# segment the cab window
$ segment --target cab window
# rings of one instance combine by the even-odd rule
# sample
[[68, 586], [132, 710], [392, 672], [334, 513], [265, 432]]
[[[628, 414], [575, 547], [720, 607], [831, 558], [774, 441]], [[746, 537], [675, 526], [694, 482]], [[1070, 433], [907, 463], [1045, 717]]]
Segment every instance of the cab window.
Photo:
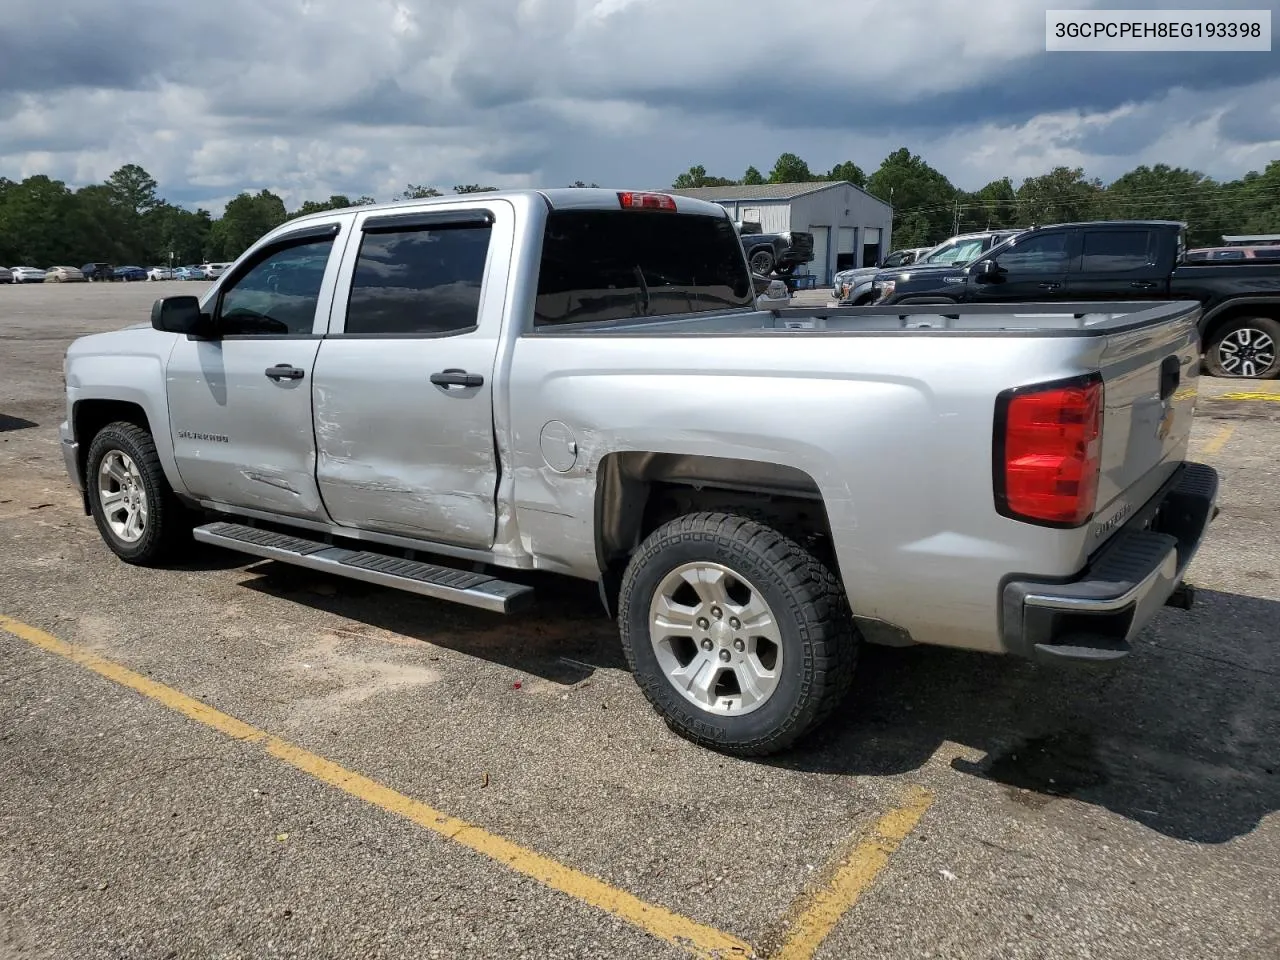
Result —
[[322, 281], [333, 244], [333, 237], [313, 238], [274, 248], [233, 280], [220, 294], [217, 321], [219, 332], [224, 336], [286, 336], [309, 335], [313, 330]]

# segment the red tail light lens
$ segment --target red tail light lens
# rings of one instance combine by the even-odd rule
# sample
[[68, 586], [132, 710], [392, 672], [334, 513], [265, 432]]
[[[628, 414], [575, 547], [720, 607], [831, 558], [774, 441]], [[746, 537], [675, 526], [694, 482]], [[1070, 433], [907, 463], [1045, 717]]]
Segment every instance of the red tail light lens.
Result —
[[1010, 518], [1052, 526], [1077, 527], [1089, 520], [1095, 509], [1100, 466], [1103, 405], [1103, 385], [1099, 375], [1064, 382], [1008, 391], [997, 400], [995, 451], [995, 487], [997, 511]]
[[676, 211], [676, 203], [674, 198], [670, 195], [655, 193], [619, 192], [618, 195], [621, 206], [625, 209], [642, 209]]

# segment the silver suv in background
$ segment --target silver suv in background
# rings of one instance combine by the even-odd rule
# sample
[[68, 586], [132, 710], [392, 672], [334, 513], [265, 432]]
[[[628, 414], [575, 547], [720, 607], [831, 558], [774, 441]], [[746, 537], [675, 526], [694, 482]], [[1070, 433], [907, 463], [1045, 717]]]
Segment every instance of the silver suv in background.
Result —
[[931, 251], [933, 247], [902, 248], [883, 258], [873, 266], [852, 268], [837, 272], [833, 278], [834, 298], [837, 302], [845, 298], [842, 296], [862, 278], [874, 276], [879, 269], [892, 269], [909, 266]]
[[[911, 264], [912, 268], [952, 268], [974, 262], [994, 247], [1023, 232], [1023, 228], [1002, 229], [957, 235], [928, 250]], [[867, 305], [878, 299], [871, 283], [880, 269], [893, 269], [894, 265], [890, 264], [887, 257], [883, 268], [867, 268], [858, 272], [858, 276], [850, 282], [836, 284], [834, 300], [837, 305]]]

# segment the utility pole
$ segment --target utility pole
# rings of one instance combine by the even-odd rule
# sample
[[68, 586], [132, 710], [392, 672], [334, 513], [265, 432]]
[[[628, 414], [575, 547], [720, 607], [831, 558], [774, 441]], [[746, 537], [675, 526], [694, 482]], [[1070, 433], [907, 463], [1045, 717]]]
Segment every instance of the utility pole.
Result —
[[960, 202], [958, 197], [955, 202], [955, 208], [954, 221], [953, 236], [958, 235], [960, 231]]

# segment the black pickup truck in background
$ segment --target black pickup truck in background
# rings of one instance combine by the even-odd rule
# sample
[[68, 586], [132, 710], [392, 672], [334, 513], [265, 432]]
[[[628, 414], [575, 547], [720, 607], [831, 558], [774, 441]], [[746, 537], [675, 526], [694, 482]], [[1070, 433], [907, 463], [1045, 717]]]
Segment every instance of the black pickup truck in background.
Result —
[[1184, 261], [1185, 224], [1171, 221], [1102, 221], [1035, 227], [992, 249], [980, 260], [957, 270], [883, 271], [875, 276], [876, 305], [1019, 302], [1157, 300], [1196, 300], [1202, 305], [1201, 342], [1207, 372], [1217, 376], [1262, 379], [1280, 378], [1280, 262], [1259, 261], [1194, 263]]
[[795, 231], [779, 234], [761, 233], [759, 224], [751, 223], [738, 224], [739, 236], [752, 273], [767, 277], [772, 275], [789, 276], [800, 266], [814, 260], [814, 242], [812, 232]]

